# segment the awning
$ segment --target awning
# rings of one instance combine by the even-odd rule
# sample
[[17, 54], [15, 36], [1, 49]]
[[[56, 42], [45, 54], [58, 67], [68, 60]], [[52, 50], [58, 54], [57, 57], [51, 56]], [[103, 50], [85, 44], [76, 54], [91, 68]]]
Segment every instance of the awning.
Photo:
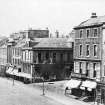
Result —
[[7, 75], [8, 74], [11, 74], [13, 70], [12, 66], [11, 68], [10, 66], [8, 70], [6, 70]]
[[18, 69], [14, 69], [11, 67], [10, 66], [8, 70], [6, 70], [7, 75], [8, 74], [13, 75], [20, 77], [27, 78], [31, 79], [32, 77], [32, 75], [27, 73], [22, 72], [18, 72]]
[[19, 72], [18, 76], [31, 79], [32, 78], [31, 74], [23, 73], [24, 72]]
[[66, 86], [68, 89], [77, 88], [81, 83], [81, 81], [80, 80], [72, 79], [67, 82]]
[[96, 88], [97, 84], [95, 81], [91, 81], [88, 80], [84, 81], [83, 81], [81, 86], [80, 89], [85, 90], [85, 86], [86, 87], [88, 91], [92, 91], [91, 90]]
[[13, 71], [13, 75], [18, 76], [19, 76], [18, 69], [14, 69]]

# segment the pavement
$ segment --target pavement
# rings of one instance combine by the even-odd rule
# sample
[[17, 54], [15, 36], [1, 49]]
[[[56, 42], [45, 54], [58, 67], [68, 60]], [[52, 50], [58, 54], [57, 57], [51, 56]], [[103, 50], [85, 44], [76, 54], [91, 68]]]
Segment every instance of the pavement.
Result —
[[13, 83], [12, 79], [0, 78], [0, 105], [63, 105], [63, 104], [48, 97], [42, 95], [40, 90], [32, 88], [20, 82], [16, 81], [14, 81], [14, 86]]
[[[83, 105], [93, 105], [96, 103], [92, 102], [88, 102], [88, 103], [83, 101], [77, 100], [77, 97], [73, 95], [70, 95], [69, 92], [66, 96], [65, 93], [65, 84], [66, 84], [68, 80], [65, 80], [61, 81], [49, 82], [45, 82], [44, 85], [45, 95], [53, 99], [61, 102], [65, 105], [70, 105], [70, 101], [72, 100], [73, 101], [72, 105], [74, 102], [74, 105], [76, 105], [76, 103]], [[43, 94], [43, 83], [32, 83], [34, 84], [29, 84], [29, 86], [40, 89], [42, 92]]]
[[[61, 91], [63, 88], [64, 89], [63, 85], [61, 81], [57, 82], [48, 82], [43, 85], [47, 88], [45, 88], [45, 95], [43, 95], [43, 87], [42, 89], [43, 83], [41, 83], [25, 84], [21, 82], [15, 80], [13, 86], [13, 81], [12, 79], [2, 78], [0, 76], [0, 105], [92, 105], [88, 103], [87, 103], [74, 99], [74, 97], [69, 96], [65, 96], [64, 93], [64, 91]], [[59, 87], [59, 85], [61, 89], [61, 90], [60, 89], [56, 88]], [[65, 82], [67, 81], [62, 81]], [[59, 91], [57, 90], [60, 90], [60, 91]]]

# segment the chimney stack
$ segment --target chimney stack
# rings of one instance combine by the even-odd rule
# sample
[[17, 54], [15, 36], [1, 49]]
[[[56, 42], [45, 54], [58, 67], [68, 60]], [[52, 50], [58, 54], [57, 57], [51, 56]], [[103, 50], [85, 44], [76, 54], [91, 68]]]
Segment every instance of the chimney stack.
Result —
[[59, 31], [58, 33], [57, 29], [55, 33], [57, 38], [59, 38]]
[[96, 13], [92, 13], [91, 18], [96, 18], [97, 17]]

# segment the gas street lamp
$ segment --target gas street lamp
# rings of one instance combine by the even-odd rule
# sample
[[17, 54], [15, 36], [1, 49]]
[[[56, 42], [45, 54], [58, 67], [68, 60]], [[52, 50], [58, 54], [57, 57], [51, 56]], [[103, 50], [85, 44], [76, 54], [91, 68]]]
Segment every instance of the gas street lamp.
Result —
[[45, 87], [44, 80], [44, 76], [43, 78], [43, 95], [45, 95]]

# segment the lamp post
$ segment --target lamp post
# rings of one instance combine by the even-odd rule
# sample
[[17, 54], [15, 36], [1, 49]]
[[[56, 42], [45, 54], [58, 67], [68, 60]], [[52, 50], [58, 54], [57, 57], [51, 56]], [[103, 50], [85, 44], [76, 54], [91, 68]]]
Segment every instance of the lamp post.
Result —
[[44, 76], [43, 78], [43, 95], [45, 95], [45, 91], [44, 80]]
[[13, 74], [13, 87], [14, 85], [14, 72]]
[[14, 72], [15, 66], [13, 66], [13, 87], [14, 85], [14, 79], [15, 77]]

